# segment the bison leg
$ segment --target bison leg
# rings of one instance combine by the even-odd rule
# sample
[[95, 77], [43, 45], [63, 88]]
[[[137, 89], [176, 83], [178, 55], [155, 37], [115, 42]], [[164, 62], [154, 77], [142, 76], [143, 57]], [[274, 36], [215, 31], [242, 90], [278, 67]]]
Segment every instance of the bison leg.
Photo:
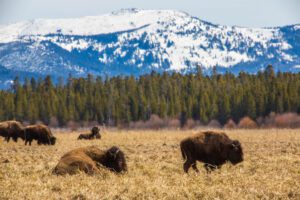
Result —
[[199, 173], [199, 171], [196, 165], [196, 160], [193, 164], [192, 162], [192, 167], [194, 170], [195, 171], [198, 173]]
[[184, 172], [187, 173], [188, 173], [188, 171], [191, 166], [194, 162], [188, 159], [184, 162], [183, 166]]
[[10, 140], [10, 136], [7, 136], [6, 138], [7, 144]]

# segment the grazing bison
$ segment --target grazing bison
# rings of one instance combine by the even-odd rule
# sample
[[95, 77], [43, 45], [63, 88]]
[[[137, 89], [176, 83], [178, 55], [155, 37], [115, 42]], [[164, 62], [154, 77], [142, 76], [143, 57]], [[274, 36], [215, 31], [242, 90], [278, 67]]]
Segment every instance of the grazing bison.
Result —
[[11, 137], [12, 137], [15, 142], [17, 142], [18, 138], [21, 138], [23, 140], [25, 139], [24, 134], [24, 127], [20, 122], [16, 121], [5, 121], [0, 123], [0, 136], [3, 136], [8, 143]]
[[85, 134], [80, 134], [78, 138], [78, 140], [84, 139], [87, 140], [97, 139], [101, 139], [100, 130], [98, 127], [94, 127], [91, 129], [91, 133]]
[[220, 132], [205, 131], [207, 132], [202, 132], [194, 136], [189, 137], [180, 142], [180, 146], [182, 155], [185, 160], [183, 167], [186, 174], [191, 166], [197, 172], [199, 172], [196, 165], [196, 161], [204, 162], [204, 166], [208, 172], [217, 168], [218, 168], [227, 161], [231, 162], [232, 164], [236, 164], [243, 161], [243, 153], [241, 145], [238, 140], [232, 140], [224, 133]]
[[33, 140], [37, 140], [38, 145], [42, 144], [47, 145], [54, 145], [56, 141], [56, 138], [53, 136], [51, 131], [47, 126], [43, 125], [30, 125], [25, 128], [25, 144], [26, 146], [28, 141], [30, 146]]
[[91, 146], [89, 147], [79, 148], [71, 151], [67, 153], [62, 157], [57, 165], [53, 170], [53, 174], [60, 175], [68, 174], [72, 175], [80, 171], [82, 171], [90, 175], [94, 174], [99, 172], [99, 166], [103, 166], [114, 172], [119, 173], [127, 171], [127, 166], [124, 154], [119, 148], [114, 146], [105, 151], [99, 149], [95, 146]]

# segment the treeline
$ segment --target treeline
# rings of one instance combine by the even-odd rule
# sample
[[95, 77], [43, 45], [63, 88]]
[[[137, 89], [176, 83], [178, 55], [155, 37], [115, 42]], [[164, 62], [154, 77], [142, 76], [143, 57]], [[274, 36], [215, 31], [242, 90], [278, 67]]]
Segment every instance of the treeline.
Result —
[[275, 73], [272, 66], [268, 66], [266, 70], [255, 75], [240, 72], [238, 76], [229, 73], [222, 75], [215, 72], [210, 76], [204, 76], [200, 70], [195, 74], [166, 73], [162, 74], [154, 73], [137, 78], [133, 77], [118, 77], [102, 79], [91, 75], [85, 78], [75, 78], [69, 77], [66, 83], [59, 82], [55, 85], [49, 76], [44, 79], [27, 79], [21, 84], [17, 77], [10, 90], [0, 91], [0, 121], [14, 119], [31, 123], [42, 122], [48, 124], [54, 123], [59, 126], [64, 126], [71, 122], [94, 122], [116, 126], [125, 126], [133, 122], [149, 120], [152, 115], [156, 115], [162, 119], [179, 119], [182, 126], [190, 119], [199, 121], [203, 124], [207, 124], [212, 120], [216, 120], [223, 126], [230, 118], [237, 124], [243, 117], [247, 116], [254, 120], [260, 117], [268, 116], [271, 112], [280, 113], [291, 112], [300, 113], [300, 74], [286, 73]]

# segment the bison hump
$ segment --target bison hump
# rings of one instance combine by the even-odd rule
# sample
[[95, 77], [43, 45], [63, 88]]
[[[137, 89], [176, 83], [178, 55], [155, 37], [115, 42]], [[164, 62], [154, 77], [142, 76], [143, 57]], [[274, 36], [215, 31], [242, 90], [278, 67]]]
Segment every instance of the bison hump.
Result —
[[80, 171], [82, 171], [88, 174], [93, 174], [97, 172], [99, 170], [98, 169], [95, 163], [92, 159], [87, 156], [83, 154], [84, 155], [78, 154], [80, 155], [70, 155], [61, 159], [57, 165], [54, 170], [54, 173], [59, 174], [75, 174], [79, 172]]

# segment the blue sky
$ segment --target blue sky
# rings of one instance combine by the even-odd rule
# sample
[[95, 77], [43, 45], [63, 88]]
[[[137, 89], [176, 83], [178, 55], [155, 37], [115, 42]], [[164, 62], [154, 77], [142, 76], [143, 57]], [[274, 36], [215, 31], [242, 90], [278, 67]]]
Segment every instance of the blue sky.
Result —
[[156, 9], [174, 9], [184, 11], [201, 19], [214, 23], [226, 25], [235, 25], [251, 27], [264, 27], [277, 26], [300, 23], [300, 0], [149, 0], [64, 0], [0, 0], [0, 24], [4, 24], [24, 20], [39, 18], [65, 18], [78, 17], [90, 15], [98, 15], [125, 8]]

